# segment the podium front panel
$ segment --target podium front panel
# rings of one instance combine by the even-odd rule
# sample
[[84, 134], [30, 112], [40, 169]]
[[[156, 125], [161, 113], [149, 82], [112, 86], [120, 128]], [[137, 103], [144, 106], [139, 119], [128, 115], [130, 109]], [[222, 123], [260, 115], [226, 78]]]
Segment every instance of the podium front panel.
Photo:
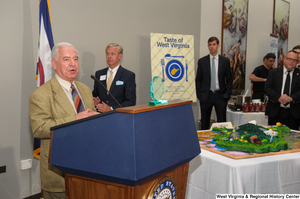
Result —
[[66, 126], [54, 130], [52, 137], [52, 143], [50, 164], [56, 167], [66, 173], [125, 185], [134, 186], [188, 162], [200, 153], [200, 149], [194, 120], [191, 105], [187, 104], [185, 105], [172, 107], [134, 114], [124, 113], [115, 113]]

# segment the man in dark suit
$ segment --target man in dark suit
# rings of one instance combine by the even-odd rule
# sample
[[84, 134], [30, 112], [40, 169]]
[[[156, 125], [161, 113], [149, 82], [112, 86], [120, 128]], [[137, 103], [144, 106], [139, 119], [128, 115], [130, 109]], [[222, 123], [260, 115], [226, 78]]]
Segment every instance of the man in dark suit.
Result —
[[[106, 112], [120, 107], [134, 106], [136, 103], [136, 91], [135, 74], [132, 72], [122, 67], [119, 62], [122, 58], [123, 52], [123, 48], [119, 45], [114, 43], [110, 43], [106, 48], [106, 60], [109, 66], [110, 67], [97, 71], [94, 76], [101, 81], [103, 85], [96, 81], [94, 83], [94, 88], [93, 92], [94, 99], [94, 103], [96, 107], [99, 112]], [[115, 99], [114, 101], [113, 96]]]
[[298, 62], [298, 53], [295, 51], [289, 51], [284, 59], [284, 67], [276, 68], [270, 71], [265, 84], [265, 91], [269, 99], [266, 108], [266, 115], [268, 115], [268, 125], [274, 125], [279, 122], [288, 126], [289, 128], [297, 130], [299, 129], [300, 119], [300, 70], [296, 66]]
[[197, 96], [200, 102], [201, 116], [201, 129], [209, 129], [209, 126], [212, 108], [214, 106], [216, 111], [217, 117], [217, 122], [226, 122], [226, 111], [227, 103], [231, 95], [233, 81], [231, 72], [229, 59], [226, 58], [218, 54], [218, 49], [220, 45], [218, 38], [214, 37], [210, 37], [208, 41], [208, 47], [210, 54], [198, 60], [198, 67], [196, 79], [196, 86]]

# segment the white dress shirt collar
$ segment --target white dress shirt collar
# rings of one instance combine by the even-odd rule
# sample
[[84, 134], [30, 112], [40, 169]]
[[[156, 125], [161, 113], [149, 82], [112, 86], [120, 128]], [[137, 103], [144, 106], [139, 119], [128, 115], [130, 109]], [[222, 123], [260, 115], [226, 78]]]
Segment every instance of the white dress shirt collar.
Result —
[[[68, 91], [69, 91], [73, 90], [71, 88], [71, 83], [63, 79], [59, 76], [56, 74], [55, 75], [55, 76], [61, 86]], [[77, 89], [75, 84], [74, 81], [72, 83], [75, 87]]]
[[107, 78], [106, 78], [108, 82], [108, 79], [111, 73], [111, 70], [113, 72], [113, 76], [112, 80], [114, 80], [116, 74], [120, 66], [119, 64], [118, 66], [113, 69], [110, 69], [108, 66], [107, 74]]
[[216, 56], [212, 56], [211, 54], [209, 54], [210, 56], [210, 60], [214, 57], [215, 57], [216, 60], [218, 60], [219, 56], [219, 54], [215, 55]]

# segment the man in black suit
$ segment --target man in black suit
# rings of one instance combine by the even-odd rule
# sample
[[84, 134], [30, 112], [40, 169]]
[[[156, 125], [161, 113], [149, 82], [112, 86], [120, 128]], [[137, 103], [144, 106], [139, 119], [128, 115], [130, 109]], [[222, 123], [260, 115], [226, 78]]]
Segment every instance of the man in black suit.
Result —
[[268, 125], [274, 125], [279, 122], [288, 126], [289, 128], [297, 130], [299, 129], [300, 119], [300, 70], [296, 66], [298, 62], [298, 53], [295, 51], [289, 51], [284, 59], [284, 67], [276, 68], [270, 71], [265, 84], [265, 91], [269, 99], [266, 108], [266, 115], [268, 115]]
[[[132, 106], [136, 104], [136, 91], [135, 74], [132, 72], [122, 67], [119, 62], [122, 58], [123, 52], [123, 48], [119, 45], [114, 43], [110, 43], [106, 48], [106, 61], [109, 67], [98, 71], [95, 73], [95, 77], [101, 81], [103, 85], [96, 81], [94, 83], [94, 88], [93, 92], [94, 99], [94, 103], [96, 107], [99, 112], [106, 112], [120, 107], [118, 103], [123, 107]], [[115, 97], [116, 101], [112, 98]], [[110, 93], [109, 95], [108, 90]]]
[[231, 72], [230, 67], [230, 60], [218, 54], [218, 49], [220, 45], [218, 38], [214, 37], [210, 37], [208, 41], [208, 47], [210, 54], [198, 60], [198, 67], [196, 79], [196, 86], [197, 96], [200, 102], [201, 116], [201, 129], [209, 129], [209, 126], [212, 108], [214, 106], [216, 111], [217, 117], [217, 122], [226, 122], [226, 110], [228, 101], [231, 95], [233, 81]]

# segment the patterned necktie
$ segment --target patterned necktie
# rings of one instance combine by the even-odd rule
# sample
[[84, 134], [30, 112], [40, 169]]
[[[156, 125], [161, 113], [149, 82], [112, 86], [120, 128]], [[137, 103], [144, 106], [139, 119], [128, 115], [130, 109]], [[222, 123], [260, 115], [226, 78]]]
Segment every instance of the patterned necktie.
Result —
[[81, 100], [79, 95], [76, 89], [72, 83], [71, 85], [72, 93], [72, 97], [77, 113], [79, 113], [85, 110], [83, 106], [82, 100]]
[[[107, 90], [109, 91], [112, 83], [113, 77], [113, 72], [111, 69], [110, 74], [107, 85]], [[107, 92], [107, 94], [108, 94], [108, 93]]]
[[[284, 88], [283, 94], [285, 94], [289, 96], [290, 94], [289, 95], [290, 91], [290, 72], [292, 71], [286, 71], [288, 72], [286, 76], [286, 80]], [[286, 103], [286, 104], [283, 105], [286, 106], [290, 103]]]
[[216, 85], [215, 70], [215, 57], [212, 57], [212, 61], [211, 76], [211, 85], [210, 89], [213, 91], [217, 90], [216, 89]]

